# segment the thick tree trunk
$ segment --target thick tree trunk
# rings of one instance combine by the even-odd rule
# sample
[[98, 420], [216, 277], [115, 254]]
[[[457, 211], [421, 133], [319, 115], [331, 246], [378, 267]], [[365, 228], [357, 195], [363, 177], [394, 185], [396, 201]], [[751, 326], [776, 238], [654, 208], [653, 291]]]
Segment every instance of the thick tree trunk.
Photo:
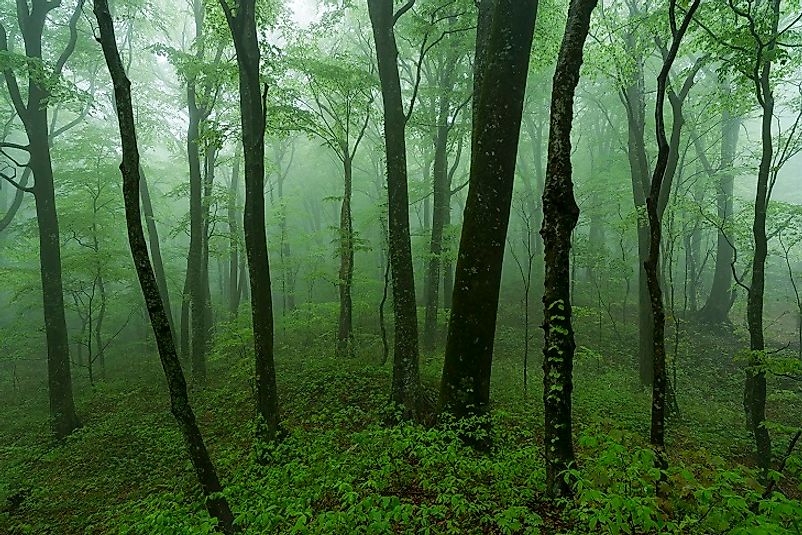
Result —
[[190, 321], [190, 335], [191, 365], [193, 381], [199, 385], [204, 385], [206, 378], [206, 338], [205, 329], [206, 323], [203, 272], [203, 226], [203, 180], [201, 172], [200, 149], [200, 124], [203, 118], [203, 112], [197, 107], [195, 83], [193, 79], [187, 83], [187, 99], [189, 114], [186, 149], [188, 154], [190, 191], [189, 197], [190, 217], [190, 241], [187, 262], [187, 286], [189, 299]]
[[343, 162], [344, 178], [344, 186], [340, 217], [340, 257], [339, 280], [339, 302], [340, 306], [336, 347], [336, 356], [341, 357], [353, 357], [352, 306], [352, 298], [351, 294], [354, 270], [354, 258], [353, 227], [351, 209], [352, 185], [352, 163], [350, 157], [345, 153]]
[[572, 437], [572, 418], [573, 360], [575, 348], [570, 291], [570, 258], [571, 236], [580, 215], [573, 191], [571, 156], [571, 133], [574, 111], [574, 98], [583, 59], [583, 47], [588, 34], [591, 14], [598, 0], [571, 0], [564, 36], [558, 56], [552, 91], [548, 156], [545, 187], [543, 195], [543, 222], [541, 232], [543, 238], [545, 263], [544, 296], [544, 401], [546, 474], [547, 478], [546, 493], [553, 498], [571, 495], [571, 486], [564, 474], [574, 460]]
[[149, 257], [141, 219], [139, 200], [140, 167], [129, 81], [125, 73], [117, 48], [112, 20], [106, 0], [95, 0], [95, 13], [98, 23], [101, 44], [114, 85], [116, 106], [123, 151], [121, 169], [123, 177], [123, 191], [129, 243], [136, 270], [156, 340], [171, 399], [171, 409], [184, 438], [198, 480], [205, 497], [206, 507], [210, 515], [217, 518], [219, 529], [226, 533], [235, 533], [233, 515], [225, 497], [214, 466], [210, 458], [187, 396], [186, 382], [180, 365], [167, 315]]
[[[722, 227], [717, 234], [716, 257], [713, 279], [709, 295], [699, 315], [704, 322], [714, 325], [718, 325], [729, 322], [729, 312], [734, 301], [732, 263], [734, 256], [734, 250], [724, 230], [732, 217], [733, 207], [734, 177], [732, 169], [737, 148], [740, 126], [740, 120], [732, 115], [725, 105], [722, 111], [721, 126], [721, 148], [717, 195], [717, 210], [718, 222]], [[704, 154], [704, 148], [699, 146], [700, 156]]]
[[472, 141], [470, 183], [465, 210], [454, 284], [452, 313], [449, 325], [439, 402], [440, 410], [459, 418], [486, 413], [489, 403], [490, 377], [503, 258], [511, 205], [515, 167], [528, 69], [537, 7], [537, 0], [498, 0], [487, 46], [482, 85], [473, 92], [478, 98]]
[[260, 51], [256, 28], [254, 0], [240, 0], [234, 14], [226, 0], [220, 0], [234, 41], [239, 69], [240, 109], [245, 166], [245, 207], [243, 224], [249, 277], [256, 366], [256, 406], [260, 421], [258, 425], [260, 439], [272, 441], [279, 439], [279, 416], [274, 359], [274, 328], [271, 283], [265, 220], [264, 177], [265, 94], [261, 94], [260, 73]]
[[368, 0], [368, 7], [374, 36], [384, 112], [384, 130], [387, 172], [388, 204], [389, 252], [393, 284], [393, 303], [395, 315], [394, 358], [391, 401], [399, 407], [403, 418], [422, 420], [428, 409], [420, 381], [415, 287], [411, 249], [405, 132], [407, 121], [403, 107], [398, 64], [398, 51], [394, 34], [395, 14], [393, 10], [393, 0]]

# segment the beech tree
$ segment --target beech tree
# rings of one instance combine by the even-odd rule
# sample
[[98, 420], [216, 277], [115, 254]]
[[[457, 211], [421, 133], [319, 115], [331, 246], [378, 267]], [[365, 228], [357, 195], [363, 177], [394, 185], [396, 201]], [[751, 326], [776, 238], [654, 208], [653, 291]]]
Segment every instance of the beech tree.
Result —
[[476, 56], [486, 62], [481, 70], [480, 85], [474, 88], [475, 103], [472, 139], [470, 180], [455, 275], [452, 306], [439, 399], [440, 410], [459, 418], [487, 413], [489, 403], [490, 378], [503, 257], [511, 207], [514, 175], [530, 55], [533, 40], [537, 0], [498, 0], [493, 16], [492, 28], [487, 36], [481, 34], [481, 20], [476, 41], [487, 39], [486, 49]]
[[[75, 49], [78, 38], [78, 25], [84, 0], [78, 0], [68, 21], [69, 37], [67, 44], [54, 58], [47, 58], [54, 67], [42, 75], [32, 67], [27, 70], [27, 95], [21, 90], [17, 76], [9, 64], [1, 65], [8, 93], [17, 115], [23, 124], [27, 138], [26, 145], [4, 142], [0, 146], [5, 156], [15, 162], [16, 158], [8, 154], [7, 149], [27, 152], [28, 162], [19, 166], [29, 168], [35, 183], [30, 187], [16, 181], [15, 173], [3, 173], [2, 177], [17, 189], [34, 194], [39, 234], [39, 249], [43, 304], [48, 360], [48, 387], [53, 431], [57, 439], [64, 438], [79, 426], [73, 399], [68, 336], [64, 305], [59, 228], [56, 204], [50, 142], [48, 107], [52, 89], [57, 84], [67, 63]], [[43, 53], [43, 36], [48, 16], [61, 4], [40, 0], [17, 0], [18, 25], [25, 45], [25, 57], [34, 64], [38, 65], [45, 60]], [[6, 28], [0, 23], [0, 52], [10, 53]], [[27, 181], [27, 173], [23, 172], [22, 182]]]
[[570, 261], [571, 236], [579, 217], [579, 209], [574, 198], [571, 161], [571, 132], [574, 115], [574, 98], [583, 59], [583, 48], [589, 31], [591, 16], [597, 0], [572, 0], [569, 8], [564, 37], [558, 55], [552, 90], [548, 152], [543, 203], [543, 220], [541, 232], [544, 246], [545, 273], [543, 302], [544, 306], [544, 399], [546, 474], [546, 491], [551, 498], [571, 495], [571, 483], [564, 473], [574, 460], [572, 437], [572, 419], [573, 361], [575, 348], [570, 289]]
[[406, 144], [405, 130], [414, 105], [414, 100], [410, 103], [409, 112], [404, 110], [398, 64], [398, 51], [394, 31], [395, 23], [415, 5], [415, 0], [410, 0], [395, 11], [392, 0], [368, 0], [368, 8], [374, 38], [384, 114], [384, 139], [386, 154], [388, 200], [388, 240], [395, 322], [392, 393], [391, 401], [401, 408], [403, 417], [419, 420], [424, 418], [428, 407], [420, 382], [419, 367], [418, 328], [416, 310], [415, 287], [410, 236]]
[[170, 394], [172, 412], [178, 424], [185, 442], [199, 483], [203, 492], [209, 514], [217, 519], [219, 529], [225, 533], [235, 533], [234, 518], [226, 498], [222, 494], [223, 489], [207, 450], [188, 399], [186, 382], [178, 357], [166, 311], [162, 300], [149, 256], [143, 228], [140, 206], [140, 164], [130, 84], [118, 51], [113, 22], [107, 0], [94, 0], [94, 11], [100, 35], [99, 39], [114, 87], [115, 103], [123, 152], [122, 162], [120, 167], [123, 178], [123, 191], [129, 244], [156, 341]]
[[260, 59], [261, 55], [256, 28], [256, 0], [241, 0], [235, 7], [224, 0], [219, 0], [234, 42], [237, 57], [240, 99], [240, 113], [245, 169], [245, 199], [244, 218], [245, 246], [248, 263], [248, 269], [254, 337], [256, 388], [256, 404], [258, 419], [258, 436], [264, 440], [271, 441], [278, 439], [280, 423], [274, 359], [274, 331], [271, 282], [265, 222], [264, 179], [264, 146], [267, 84], [263, 89], [260, 77]]

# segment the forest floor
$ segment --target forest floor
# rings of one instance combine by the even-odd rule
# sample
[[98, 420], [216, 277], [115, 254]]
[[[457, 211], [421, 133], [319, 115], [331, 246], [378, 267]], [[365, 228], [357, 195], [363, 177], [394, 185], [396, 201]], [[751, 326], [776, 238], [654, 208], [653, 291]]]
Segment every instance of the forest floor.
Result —
[[[528, 396], [523, 393], [521, 331], [501, 314], [493, 376], [493, 451], [480, 455], [462, 444], [454, 427], [384, 426], [391, 370], [380, 364], [381, 345], [374, 336], [360, 340], [360, 354], [352, 360], [336, 360], [324, 349], [333, 345], [320, 317], [328, 312], [308, 310], [280, 328], [277, 367], [282, 415], [287, 437], [278, 447], [253, 446], [251, 364], [241, 326], [221, 326], [206, 387], [192, 389], [192, 401], [239, 524], [251, 533], [800, 533], [802, 518], [800, 464], [794, 457], [778, 487], [783, 491], [764, 501], [751, 464], [751, 439], [744, 429], [740, 398], [743, 372], [733, 358], [740, 344], [733, 336], [718, 337], [708, 332], [685, 333], [677, 349], [676, 388], [680, 412], [668, 424], [669, 472], [662, 496], [655, 497], [656, 474], [647, 442], [651, 393], [639, 385], [635, 366], [625, 348], [633, 342], [633, 334], [594, 328], [595, 315], [582, 316], [575, 375], [574, 404], [577, 444], [576, 499], [556, 504], [543, 499], [544, 481], [539, 330], [532, 328], [534, 345], [530, 352]], [[39, 379], [15, 394], [3, 383], [0, 416], [0, 533], [72, 534], [97, 533], [208, 533], [213, 525], [203, 509], [181, 438], [169, 411], [169, 404], [156, 355], [142, 348], [140, 358], [109, 358], [108, 378], [92, 387], [76, 376], [76, 398], [83, 427], [58, 446], [49, 441], [46, 397]], [[440, 356], [423, 356], [423, 382], [434, 397], [441, 366]], [[769, 402], [769, 419], [797, 418], [801, 407], [786, 400]], [[785, 451], [788, 433], [774, 431], [776, 452]]]

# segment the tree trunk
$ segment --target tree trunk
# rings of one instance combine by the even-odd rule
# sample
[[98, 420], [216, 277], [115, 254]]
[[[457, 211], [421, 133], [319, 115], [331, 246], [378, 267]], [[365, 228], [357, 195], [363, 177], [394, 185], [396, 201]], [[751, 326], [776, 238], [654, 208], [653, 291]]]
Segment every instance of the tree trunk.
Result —
[[148, 185], [144, 171], [140, 170], [141, 174], [140, 179], [140, 193], [149, 242], [149, 251], [154, 267], [155, 274], [161, 297], [165, 305], [172, 332], [175, 336], [175, 329], [169, 295], [169, 291], [163, 262], [161, 252], [159, 236], [156, 224]]
[[229, 313], [232, 318], [237, 317], [240, 301], [241, 290], [239, 280], [239, 240], [240, 230], [238, 222], [238, 212], [237, 207], [239, 199], [239, 182], [240, 163], [239, 154], [236, 154], [234, 160], [229, 188], [229, 195], [228, 199], [227, 212], [229, 236], [229, 255], [228, 278], [228, 303]]
[[419, 376], [418, 332], [414, 276], [411, 249], [405, 132], [407, 119], [403, 107], [398, 64], [398, 51], [393, 29], [396, 17], [393, 8], [393, 0], [368, 0], [368, 8], [375, 42], [378, 68], [384, 111], [384, 131], [386, 155], [388, 200], [389, 251], [393, 284], [393, 303], [395, 316], [394, 358], [391, 400], [402, 411], [402, 417], [418, 420], [423, 419], [428, 409]]
[[451, 111], [450, 100], [456, 62], [449, 59], [440, 78], [439, 108], [437, 118], [433, 172], [433, 208], [429, 257], [425, 278], [425, 315], [423, 339], [423, 345], [426, 350], [433, 351], [437, 343], [437, 335], [440, 271], [442, 263], [443, 239], [450, 196], [450, 186], [448, 163], [448, 136], [450, 131], [449, 116]]
[[580, 215], [573, 191], [571, 156], [571, 133], [574, 111], [574, 94], [579, 81], [584, 45], [589, 29], [591, 14], [596, 5], [597, 0], [571, 0], [565, 31], [557, 62], [552, 91], [548, 156], [545, 187], [543, 195], [543, 221], [541, 233], [544, 244], [545, 272], [543, 301], [544, 305], [544, 406], [546, 457], [547, 494], [553, 498], [571, 495], [571, 486], [564, 474], [574, 460], [572, 437], [572, 377], [575, 346], [570, 291], [570, 260], [571, 236]]
[[[644, 265], [651, 308], [652, 332], [653, 336], [652, 397], [650, 443], [657, 450], [658, 466], [665, 469], [666, 461], [664, 454], [665, 442], [665, 409], [668, 390], [666, 368], [665, 333], [665, 315], [659, 267], [662, 235], [662, 216], [666, 206], [674, 171], [679, 157], [673, 152], [678, 152], [678, 130], [681, 125], [681, 107], [677, 106], [675, 95], [670, 95], [675, 121], [671, 144], [667, 141], [664, 111], [669, 75], [680, 46], [694, 13], [698, 8], [701, 0], [694, 0], [688, 8], [678, 29], [672, 19], [672, 43], [664, 58], [663, 64], [657, 79], [657, 90], [655, 112], [655, 124], [658, 152], [646, 202], [646, 206], [649, 228], [649, 252]], [[670, 0], [669, 17], [675, 17], [675, 0]]]
[[187, 262], [187, 285], [190, 316], [190, 337], [189, 347], [191, 351], [191, 365], [193, 382], [203, 386], [206, 379], [206, 343], [205, 328], [206, 324], [203, 273], [203, 180], [201, 172], [200, 151], [200, 125], [203, 115], [196, 102], [197, 97], [194, 79], [187, 82], [187, 98], [189, 117], [186, 148], [188, 157], [190, 190], [189, 198], [190, 216], [190, 241]]
[[[729, 322], [729, 312], [734, 301], [732, 265], [734, 251], [725, 232], [726, 225], [732, 216], [733, 208], [734, 176], [732, 169], [737, 148], [740, 126], [740, 119], [732, 116], [726, 106], [722, 109], [721, 128], [721, 148], [717, 195], [717, 210], [718, 222], [721, 227], [717, 234], [716, 257], [713, 280], [709, 294], [699, 316], [706, 323], [716, 325]], [[702, 150], [700, 157], [704, 152], [703, 147], [696, 147]], [[730, 93], [729, 85], [725, 90]]]
[[465, 210], [454, 284], [452, 313], [449, 325], [439, 402], [440, 410], [461, 418], [476, 414], [485, 414], [489, 405], [490, 376], [503, 258], [511, 205], [514, 176], [526, 84], [538, 0], [498, 0], [487, 45], [482, 85], [473, 91], [479, 97], [472, 137], [470, 183]]
[[95, 13], [98, 23], [101, 44], [114, 85], [115, 101], [123, 150], [121, 169], [123, 178], [123, 191], [129, 243], [141, 288], [144, 296], [171, 398], [171, 410], [178, 423], [183, 436], [197, 477], [205, 498], [206, 507], [210, 515], [217, 518], [219, 529], [226, 533], [235, 533], [233, 514], [225, 497], [214, 466], [210, 458], [187, 396], [186, 382], [180, 365], [167, 315], [149, 257], [141, 219], [139, 200], [140, 167], [129, 81], [125, 73], [117, 48], [112, 20], [106, 0], [95, 0]]
[[279, 438], [279, 416], [274, 359], [274, 327], [271, 284], [265, 220], [264, 177], [265, 94], [260, 93], [260, 52], [255, 19], [255, 0], [240, 0], [235, 14], [226, 0], [220, 0], [234, 41], [239, 69], [240, 109], [245, 166], [245, 201], [244, 220], [245, 244], [249, 275], [256, 368], [256, 406], [259, 419], [258, 434], [262, 440], [273, 441]]
[[[765, 415], [767, 391], [766, 372], [760, 367], [766, 363], [763, 317], [765, 282], [765, 267], [768, 251], [768, 241], [766, 228], [767, 210], [770, 197], [770, 178], [774, 161], [774, 153], [772, 133], [772, 123], [774, 119], [775, 104], [771, 80], [771, 60], [764, 59], [757, 82], [758, 99], [762, 104], [761, 141], [762, 147], [754, 206], [753, 236], [754, 242], [754, 250], [747, 304], [747, 323], [750, 339], [750, 356], [746, 374], [744, 394], [744, 406], [748, 429], [753, 433], [756, 447], [756, 460], [763, 473], [763, 478], [767, 479], [772, 460], [770, 435], [765, 425]], [[779, 20], [779, 0], [772, 0], [772, 29], [776, 34]], [[765, 52], [768, 56], [773, 50], [773, 46]]]
[[353, 227], [351, 209], [352, 185], [352, 163], [346, 149], [343, 160], [344, 172], [344, 183], [343, 196], [340, 217], [340, 257], [339, 280], [339, 297], [340, 303], [338, 329], [336, 345], [336, 356], [341, 357], [353, 357], [352, 306], [352, 298], [351, 294], [354, 270], [354, 260]]

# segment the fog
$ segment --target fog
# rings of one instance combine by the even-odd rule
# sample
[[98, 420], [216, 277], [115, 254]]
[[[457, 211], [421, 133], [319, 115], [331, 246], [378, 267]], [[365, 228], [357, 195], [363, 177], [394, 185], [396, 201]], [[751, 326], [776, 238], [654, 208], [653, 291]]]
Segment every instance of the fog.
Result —
[[8, 0], [0, 9], [0, 533], [798, 533], [802, 526], [802, 20], [793, 2], [550, 0], [151, 0]]

